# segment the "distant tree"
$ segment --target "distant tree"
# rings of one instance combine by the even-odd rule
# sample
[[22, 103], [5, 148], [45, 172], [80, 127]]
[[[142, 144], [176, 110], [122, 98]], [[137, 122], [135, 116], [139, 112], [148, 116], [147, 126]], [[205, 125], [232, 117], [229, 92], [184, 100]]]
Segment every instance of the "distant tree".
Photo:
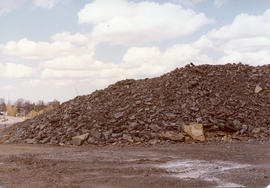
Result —
[[20, 98], [16, 100], [15, 104], [17, 108], [17, 113], [24, 113], [24, 99], [22, 98]]
[[7, 115], [10, 116], [14, 116], [15, 117], [17, 113], [17, 109], [15, 105], [11, 105], [10, 101], [9, 100], [7, 107]]
[[25, 114], [27, 114], [33, 110], [34, 110], [35, 106], [33, 102], [32, 104], [30, 101], [25, 101], [24, 104], [24, 108]]
[[35, 106], [35, 110], [34, 108], [35, 111], [40, 111], [46, 107], [45, 103], [43, 102], [45, 101], [39, 100]]
[[48, 102], [48, 106], [53, 106], [55, 108], [59, 106], [60, 104], [60, 102], [56, 100], [52, 100], [54, 101]]
[[2, 112], [6, 111], [6, 106], [5, 99], [4, 98], [0, 98], [0, 111], [4, 111]]

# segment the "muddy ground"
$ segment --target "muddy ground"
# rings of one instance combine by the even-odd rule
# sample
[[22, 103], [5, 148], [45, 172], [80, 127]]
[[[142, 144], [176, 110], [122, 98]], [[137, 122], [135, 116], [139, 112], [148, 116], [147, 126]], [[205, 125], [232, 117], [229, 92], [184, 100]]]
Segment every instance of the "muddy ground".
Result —
[[143, 187], [237, 187], [245, 186], [252, 187], [264, 187], [270, 183], [270, 143], [223, 143], [219, 144], [171, 144], [155, 146], [115, 146], [97, 147], [93, 146], [81, 147], [73, 147], [41, 145], [0, 145], [0, 186], [3, 187], [69, 187], [92, 187], [103, 188], [128, 187], [132, 188]]

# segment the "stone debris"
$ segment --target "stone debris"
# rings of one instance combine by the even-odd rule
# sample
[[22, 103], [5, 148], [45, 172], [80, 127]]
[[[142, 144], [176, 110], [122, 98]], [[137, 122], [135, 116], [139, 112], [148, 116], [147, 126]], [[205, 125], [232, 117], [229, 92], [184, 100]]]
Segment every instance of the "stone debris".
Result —
[[180, 142], [184, 141], [184, 137], [185, 138], [183, 134], [182, 133], [178, 133], [171, 131], [167, 131], [167, 132], [159, 134], [159, 137], [166, 140], [170, 140], [178, 142]]
[[[7, 143], [25, 143], [79, 145], [91, 144], [102, 145], [135, 144], [153, 144], [169, 142], [194, 141], [215, 141], [227, 140], [228, 135], [239, 136], [239, 139], [249, 137], [256, 140], [262, 140], [269, 139], [270, 135], [270, 75], [267, 71], [269, 66], [259, 66], [255, 67], [242, 64], [227, 64], [225, 65], [202, 65], [198, 66], [190, 65], [180, 68], [156, 78], [136, 80], [129, 79], [120, 81], [102, 90], [98, 90], [89, 95], [79, 96], [62, 104], [58, 107], [33, 118], [17, 124], [10, 128]], [[207, 135], [211, 135], [211, 139], [207, 139]], [[85, 135], [82, 137], [77, 135]], [[229, 137], [234, 139], [237, 137]]]
[[36, 143], [35, 139], [25, 139], [25, 141], [24, 139], [25, 143], [30, 144], [35, 144]]
[[232, 142], [232, 136], [228, 135], [226, 135], [222, 137], [222, 141], [227, 142]]
[[261, 129], [259, 128], [254, 128], [251, 133], [254, 134], [259, 134], [261, 131]]

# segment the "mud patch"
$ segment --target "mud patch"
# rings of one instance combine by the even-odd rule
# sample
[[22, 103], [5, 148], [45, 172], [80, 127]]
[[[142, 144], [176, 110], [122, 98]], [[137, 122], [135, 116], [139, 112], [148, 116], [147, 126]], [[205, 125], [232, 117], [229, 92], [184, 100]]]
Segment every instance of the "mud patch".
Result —
[[156, 167], [160, 168], [165, 169], [171, 174], [169, 175], [179, 179], [188, 180], [197, 179], [201, 180], [216, 183], [217, 187], [245, 187], [242, 185], [238, 184], [224, 180], [219, 179], [218, 176], [224, 172], [224, 171], [228, 171], [236, 169], [243, 169], [248, 168], [252, 165], [244, 164], [240, 164], [231, 162], [221, 161], [216, 161], [194, 160], [176, 160], [178, 161], [173, 161], [165, 163], [160, 165], [156, 165]]

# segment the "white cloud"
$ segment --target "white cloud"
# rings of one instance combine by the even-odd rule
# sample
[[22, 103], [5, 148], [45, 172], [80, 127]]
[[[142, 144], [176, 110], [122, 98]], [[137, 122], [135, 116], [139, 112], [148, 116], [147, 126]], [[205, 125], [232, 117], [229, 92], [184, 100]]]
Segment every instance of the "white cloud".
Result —
[[0, 16], [6, 14], [10, 13], [11, 12], [14, 10], [19, 8], [26, 3], [30, 1], [32, 2], [34, 6], [45, 8], [51, 8], [55, 6], [57, 4], [63, 1], [64, 0], [0, 0]]
[[[82, 54], [91, 53], [93, 46], [87, 39], [82, 36], [84, 35], [77, 34], [73, 36], [72, 35], [58, 34], [53, 36], [54, 41], [50, 42], [44, 42], [40, 41], [36, 42], [25, 38], [18, 41], [10, 41], [5, 44], [0, 44], [0, 52], [5, 55], [10, 56], [15, 56], [23, 59], [34, 60], [38, 60], [51, 59], [60, 56], [67, 56], [71, 54], [76, 55]], [[84, 43], [84, 45], [80, 45], [77, 43]]]
[[223, 6], [224, 4], [228, 2], [228, 0], [214, 0], [214, 5], [219, 8]]
[[[87, 80], [96, 83], [111, 83], [118, 80], [129, 78], [141, 78], [158, 76], [164, 73], [172, 70], [178, 67], [181, 67], [191, 62], [203, 64], [214, 62], [211, 58], [201, 52], [202, 51], [193, 44], [177, 44], [163, 51], [157, 46], [149, 47], [133, 47], [129, 48], [123, 57], [121, 63], [104, 63], [96, 60], [90, 55], [60, 57], [41, 63], [42, 72], [40, 77], [44, 80], [62, 80], [62, 81], [71, 79], [80, 81]], [[52, 82], [52, 86], [56, 86]]]
[[94, 65], [95, 63], [92, 55], [83, 55], [79, 56], [71, 55], [70, 56], [66, 56], [58, 57], [55, 58], [41, 63], [41, 67], [43, 67], [53, 69], [65, 69], [78, 70], [88, 68]]
[[91, 3], [86, 5], [78, 14], [80, 24], [86, 23], [94, 25], [92, 33], [92, 37], [99, 41], [108, 42], [119, 45], [138, 45], [156, 41], [161, 41], [167, 39], [175, 38], [191, 34], [196, 31], [204, 25], [212, 23], [212, 20], [208, 19], [203, 13], [197, 13], [189, 9], [185, 9], [178, 5], [171, 3], [160, 4], [155, 2], [144, 1], [140, 2], [130, 2], [126, 0], [116, 0], [112, 1], [102, 0], [96, 0]]
[[5, 78], [13, 78], [11, 79], [20, 78], [27, 78], [33, 76], [36, 72], [37, 71], [33, 68], [22, 64], [8, 63], [6, 64], [0, 64], [0, 77]]
[[90, 42], [90, 36], [87, 36], [83, 34], [79, 33], [72, 34], [68, 32], [64, 32], [62, 33], [58, 33], [52, 36], [53, 41], [69, 42], [77, 44], [82, 44], [80, 45], [86, 44]]
[[179, 3], [185, 6], [193, 6], [204, 1], [205, 0], [172, 0], [172, 2]]
[[6, 14], [7, 14], [13, 10], [21, 6], [26, 0], [0, 0], [0, 16]]
[[23, 89], [28, 88], [34, 88], [40, 86], [41, 86], [42, 83], [40, 79], [32, 79], [28, 80], [21, 82], [20, 86], [22, 86], [19, 88], [25, 88]]
[[191, 62], [193, 62], [196, 64], [205, 64], [213, 62], [211, 58], [204, 54], [197, 48], [192, 44], [178, 44], [169, 48], [162, 52], [158, 47], [152, 47], [130, 48], [125, 55], [122, 62], [121, 66], [126, 74], [127, 77], [139, 78], [148, 77], [158, 76], [162, 74], [172, 70], [178, 67], [182, 67]]
[[46, 69], [42, 71], [41, 78], [46, 79], [50, 78], [51, 79], [64, 79], [68, 78], [73, 79], [81, 79], [86, 78], [90, 76], [92, 72], [87, 70], [58, 70], [50, 69]]
[[38, 7], [49, 8], [55, 7], [54, 6], [64, 0], [33, 0], [33, 4]]
[[[94, 82], [101, 79], [109, 82], [112, 80], [118, 80], [126, 78], [140, 78], [158, 76], [177, 67], [181, 67], [190, 62], [197, 64], [206, 64], [234, 62], [241, 62], [253, 64], [264, 64], [269, 61], [270, 47], [269, 19], [270, 11], [266, 11], [263, 15], [254, 16], [243, 14], [236, 17], [232, 24], [220, 28], [212, 31], [206, 35], [201, 37], [198, 41], [188, 44], [176, 44], [164, 50], [157, 46], [149, 47], [129, 47], [120, 64], [108, 64], [96, 61], [92, 55], [72, 56], [67, 56], [42, 63], [46, 70], [43, 74], [44, 78], [74, 78], [84, 80], [90, 79]], [[215, 53], [223, 52], [225, 54], [217, 61], [209, 56], [212, 51]], [[209, 49], [213, 50], [209, 53], [204, 52]], [[256, 31], [254, 28], [260, 28], [260, 31]], [[100, 18], [105, 20], [108, 18]], [[257, 33], [260, 35], [256, 37]]]
[[218, 61], [219, 63], [236, 62], [241, 62], [256, 65], [269, 64], [270, 50], [270, 8], [261, 15], [257, 15], [241, 14], [235, 17], [232, 24], [224, 26], [218, 29], [214, 29], [204, 36], [198, 42], [198, 44], [201, 43], [201, 47], [207, 48], [206, 47], [214, 49], [216, 52], [223, 52], [224, 54]]
[[237, 38], [242, 37], [242, 38], [246, 37], [265, 36], [270, 36], [270, 9], [269, 9], [262, 15], [256, 16], [245, 14], [241, 14], [237, 16], [236, 17], [231, 25], [227, 25], [220, 28], [221, 29], [211, 31], [209, 35], [213, 38], [220, 39], [226, 39]]

